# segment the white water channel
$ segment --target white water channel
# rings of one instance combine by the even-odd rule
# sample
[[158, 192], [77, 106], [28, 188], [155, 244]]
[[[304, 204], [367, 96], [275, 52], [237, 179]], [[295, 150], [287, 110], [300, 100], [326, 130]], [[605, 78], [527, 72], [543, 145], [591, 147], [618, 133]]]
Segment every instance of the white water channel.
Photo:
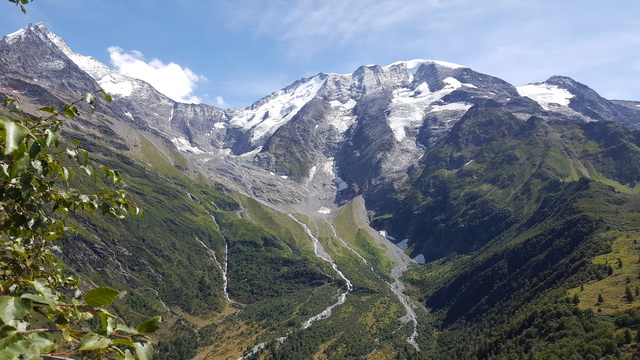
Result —
[[405, 308], [406, 312], [405, 316], [401, 317], [399, 320], [404, 323], [411, 322], [413, 323], [414, 331], [406, 340], [411, 345], [418, 351], [421, 351], [416, 341], [416, 337], [418, 336], [417, 325], [418, 325], [417, 316], [414, 310], [414, 306], [410, 301], [408, 297], [404, 292], [405, 287], [400, 280], [401, 275], [407, 268], [407, 264], [403, 262], [399, 262], [391, 271], [391, 276], [396, 280], [389, 285], [391, 289]]
[[[318, 314], [306, 320], [301, 327], [302, 330], [309, 328], [316, 322], [330, 317], [334, 308], [342, 304], [346, 301], [346, 297], [353, 289], [353, 284], [338, 268], [336, 264], [331, 257], [325, 250], [320, 242], [312, 233], [306, 224], [300, 221], [291, 214], [288, 215], [301, 226], [302, 226], [306, 233], [313, 241], [313, 246], [315, 255], [324, 261], [329, 262], [336, 273], [345, 281], [347, 289], [338, 296], [337, 302], [331, 305]], [[263, 350], [268, 342], [263, 342], [253, 347], [250, 353], [237, 359], [238, 360], [242, 360]], [[278, 344], [282, 344], [287, 340], [290, 333], [275, 340]]]
[[331, 257], [325, 250], [320, 242], [312, 233], [306, 224], [300, 221], [292, 215], [288, 214], [292, 219], [302, 226], [306, 233], [313, 241], [314, 252], [316, 256], [325, 261], [330, 263], [335, 272], [346, 282], [346, 291], [340, 294], [337, 302], [328, 307], [320, 313], [310, 318], [302, 324], [302, 329], [307, 329], [314, 323], [317, 321], [328, 318], [331, 314], [333, 309], [338, 306], [343, 304], [346, 300], [346, 295], [353, 290], [353, 286], [351, 282], [338, 268], [336, 264]]
[[325, 220], [332, 230], [335, 238], [336, 238], [348, 249], [352, 252], [366, 265], [367, 265], [374, 274], [379, 277], [377, 273], [376, 273], [374, 269], [364, 257], [354, 249], [340, 236], [338, 234], [334, 224], [325, 219]]
[[[402, 275], [408, 268], [408, 258], [401, 256], [401, 250], [392, 244], [388, 248], [390, 257], [398, 263], [391, 271], [391, 277], [395, 280], [393, 283], [385, 282], [396, 296], [405, 309], [407, 313], [398, 319], [404, 324], [412, 321], [414, 332], [405, 340], [419, 352], [420, 350], [419, 346], [415, 340], [418, 335], [417, 326], [417, 316], [414, 310], [414, 306], [404, 292], [405, 288], [400, 279]], [[334, 261], [324, 248], [320, 242], [312, 233], [306, 224], [289, 214], [292, 219], [302, 226], [306, 233], [313, 241], [314, 254], [321, 259], [330, 263], [332, 267], [345, 282], [347, 289], [338, 296], [337, 302], [331, 305], [321, 312], [305, 321], [300, 329], [307, 329], [316, 322], [330, 317], [334, 308], [342, 304], [346, 301], [346, 297], [353, 289], [353, 285], [339, 269]], [[334, 225], [328, 221], [327, 222], [332, 229], [335, 238], [351, 251], [366, 265], [370, 268], [374, 275], [382, 279], [366, 259], [350, 246], [346, 242], [338, 233]], [[263, 342], [253, 347], [250, 353], [237, 359], [240, 360], [244, 359], [263, 350], [268, 342]], [[288, 338], [289, 334], [274, 340], [279, 344], [284, 343]]]
[[222, 237], [225, 242], [224, 261], [224, 265], [221, 263], [219, 261], [214, 250], [210, 248], [203, 242], [198, 238], [196, 236], [196, 240], [206, 249], [213, 261], [217, 266], [220, 270], [222, 274], [223, 286], [222, 290], [225, 297], [229, 302], [233, 302], [232, 301], [229, 296], [228, 291], [228, 279], [227, 275], [228, 271], [228, 243], [225, 237], [222, 235], [220, 226], [217, 223], [214, 216], [211, 215], [213, 222], [219, 230]]
[[[407, 342], [411, 345], [418, 351], [421, 351], [415, 339], [418, 335], [417, 326], [417, 317], [412, 304], [407, 295], [403, 293], [405, 288], [400, 279], [402, 275], [408, 266], [407, 259], [396, 255], [399, 255], [394, 245], [390, 249], [391, 252], [396, 252], [393, 257], [395, 258], [398, 264], [392, 269], [391, 274], [395, 281], [391, 283], [383, 280], [390, 288], [404, 307], [406, 311], [405, 315], [398, 320], [405, 324], [412, 321], [414, 329], [412, 334], [407, 338]], [[346, 247], [360, 258], [364, 264], [368, 266], [374, 275], [382, 280], [382, 279], [366, 259], [350, 246], [338, 234], [334, 224], [324, 219], [331, 227], [335, 237]]]

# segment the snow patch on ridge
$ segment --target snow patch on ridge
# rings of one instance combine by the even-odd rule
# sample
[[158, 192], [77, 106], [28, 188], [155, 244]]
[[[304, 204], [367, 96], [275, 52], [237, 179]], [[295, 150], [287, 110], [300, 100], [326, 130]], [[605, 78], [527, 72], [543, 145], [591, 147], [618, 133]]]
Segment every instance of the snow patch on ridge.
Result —
[[133, 92], [134, 86], [132, 82], [115, 79], [112, 75], [108, 75], [98, 80], [99, 85], [109, 94], [118, 95], [125, 97], [130, 96]]
[[385, 69], [393, 66], [404, 65], [409, 72], [415, 73], [421, 65], [431, 64], [435, 64], [441, 66], [451, 68], [451, 69], [466, 68], [466, 67], [461, 65], [449, 62], [443, 61], [434, 60], [418, 59], [406, 61], [401, 61], [395, 62], [389, 65], [384, 67]]
[[393, 91], [393, 98], [389, 107], [388, 123], [393, 132], [396, 141], [400, 142], [406, 138], [405, 128], [413, 124], [420, 123], [424, 118], [427, 111], [460, 110], [467, 110], [470, 106], [460, 103], [432, 106], [432, 104], [442, 99], [445, 95], [449, 94], [455, 90], [467, 85], [462, 83], [453, 77], [449, 77], [443, 80], [445, 86], [441, 89], [435, 92], [431, 92], [427, 83], [423, 82], [413, 91], [407, 88], [401, 88]]
[[460, 102], [458, 103], [452, 103], [444, 105], [433, 105], [430, 110], [431, 112], [450, 111], [467, 111], [474, 105], [469, 103]]
[[23, 36], [25, 32], [25, 28], [22, 28], [22, 29], [7, 35], [4, 37], [5, 41], [9, 44], [12, 44], [17, 40]]
[[403, 250], [404, 250], [408, 249], [409, 245], [408, 246], [409, 240], [408, 238], [396, 243], [396, 246]]
[[267, 98], [257, 107], [240, 110], [231, 120], [231, 124], [247, 130], [251, 129], [253, 132], [251, 140], [254, 143], [274, 133], [278, 128], [286, 123], [294, 117], [304, 105], [310, 101], [317, 93], [326, 81], [326, 77], [318, 75], [305, 81], [293, 88], [285, 88], [274, 93]]
[[196, 154], [202, 154], [205, 152], [200, 149], [191, 145], [188, 140], [182, 137], [174, 137], [171, 141], [178, 149], [179, 150], [185, 152], [190, 152]]
[[333, 164], [333, 172], [335, 175], [335, 179], [334, 177], [333, 181], [336, 185], [337, 191], [342, 191], [348, 188], [349, 186], [341, 177], [337, 175], [339, 172], [339, 170], [334, 161]]
[[348, 128], [356, 122], [356, 118], [353, 114], [353, 110], [356, 106], [356, 102], [354, 99], [350, 98], [345, 104], [337, 100], [330, 101], [330, 105], [334, 111], [333, 117], [329, 120], [329, 124], [336, 128], [336, 129], [340, 134], [344, 134]]
[[517, 87], [516, 88], [520, 95], [528, 97], [539, 103], [545, 110], [548, 110], [552, 107], [557, 106], [568, 106], [570, 102], [570, 99], [574, 97], [568, 90], [560, 88], [556, 85], [540, 84], [531, 84]]
[[78, 54], [72, 51], [63, 39], [48, 30], [42, 23], [36, 24], [56, 46], [72, 61], [81, 69], [91, 76], [101, 87], [104, 90], [108, 93], [125, 97], [131, 96], [135, 89], [135, 85], [131, 78], [112, 69], [92, 57]]
[[335, 185], [338, 192], [344, 190], [348, 188], [348, 184], [339, 176], [338, 177], [339, 170], [335, 162], [334, 158], [328, 158], [325, 162], [321, 164], [319, 168], [317, 166], [313, 166], [310, 171], [310, 180], [314, 176], [317, 171], [321, 171], [323, 173], [332, 178], [332, 180]]

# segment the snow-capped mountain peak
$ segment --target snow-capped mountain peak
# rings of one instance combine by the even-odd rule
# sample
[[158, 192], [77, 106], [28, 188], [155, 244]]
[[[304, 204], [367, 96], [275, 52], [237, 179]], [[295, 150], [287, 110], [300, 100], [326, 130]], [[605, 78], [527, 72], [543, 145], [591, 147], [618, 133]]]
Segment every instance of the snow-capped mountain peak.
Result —
[[63, 39], [58, 36], [47, 29], [42, 23], [36, 24], [57, 47], [71, 60], [84, 71], [97, 81], [103, 90], [113, 95], [125, 97], [131, 96], [136, 86], [136, 80], [108, 67], [108, 66], [90, 56], [86, 56], [75, 53], [66, 43]]
[[95, 80], [100, 86], [105, 91], [116, 97], [128, 97], [144, 88], [148, 88], [151, 86], [141, 80], [136, 79], [123, 74], [113, 69], [92, 57], [78, 54], [73, 51], [63, 39], [51, 31], [42, 23], [28, 25], [28, 26], [18, 31], [6, 36], [4, 39], [8, 44], [12, 44], [16, 41], [23, 38], [27, 34], [34, 34], [44, 41], [49, 40], [56, 47], [70, 60]]
[[433, 64], [452, 69], [466, 68], [466, 66], [444, 61], [423, 59], [414, 59], [412, 60], [395, 62], [382, 68], [387, 69], [393, 67], [400, 66], [404, 66], [408, 72], [414, 73], [418, 70], [420, 66], [429, 64]]
[[310, 78], [303, 79], [296, 82], [288, 87], [275, 92], [263, 99], [255, 103], [250, 107], [239, 111], [235, 113], [230, 122], [232, 126], [240, 127], [251, 132], [251, 143], [254, 144], [268, 136], [273, 134], [278, 128], [292, 119], [300, 110], [305, 105], [315, 96], [325, 83], [327, 78], [327, 74], [319, 74]]

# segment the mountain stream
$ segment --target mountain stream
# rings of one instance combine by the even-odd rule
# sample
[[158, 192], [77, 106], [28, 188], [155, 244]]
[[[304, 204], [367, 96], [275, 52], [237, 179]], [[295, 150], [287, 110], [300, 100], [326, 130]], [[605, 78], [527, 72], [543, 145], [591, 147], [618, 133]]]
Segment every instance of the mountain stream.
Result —
[[[399, 319], [403, 323], [413, 322], [414, 332], [407, 338], [407, 342], [411, 345], [418, 351], [421, 351], [415, 339], [418, 335], [417, 328], [417, 316], [409, 299], [404, 292], [405, 287], [400, 280], [401, 276], [407, 269], [410, 260], [403, 254], [400, 254], [400, 249], [391, 243], [391, 246], [387, 246], [387, 252], [391, 259], [396, 261], [397, 265], [392, 269], [391, 274], [395, 281], [393, 283], [385, 282], [396, 296], [406, 310], [406, 314]], [[344, 240], [338, 234], [334, 224], [325, 219], [332, 229], [334, 236], [346, 247], [360, 258], [364, 264], [368, 266], [371, 270], [378, 278], [382, 279], [377, 273], [367, 260], [363, 257]]]
[[[320, 242], [312, 233], [306, 224], [297, 219], [290, 213], [289, 217], [302, 226], [306, 233], [313, 241], [314, 252], [317, 257], [325, 261], [330, 263], [335, 272], [346, 282], [346, 291], [340, 293], [337, 301], [318, 314], [308, 319], [302, 324], [301, 329], [306, 329], [312, 326], [316, 322], [330, 317], [334, 308], [342, 304], [346, 301], [346, 297], [353, 289], [353, 285], [349, 279], [339, 270], [336, 264], [331, 257], [325, 250]], [[257, 353], [266, 347], [267, 342], [263, 342], [253, 347], [250, 353], [236, 360], [240, 360], [245, 359], [252, 355]], [[278, 344], [284, 343], [288, 338], [289, 334], [286, 335], [275, 340]]]
[[314, 322], [328, 318], [331, 314], [332, 310], [336, 307], [343, 304], [346, 300], [347, 294], [353, 290], [353, 286], [351, 282], [338, 268], [336, 264], [331, 257], [325, 250], [320, 242], [312, 233], [306, 224], [300, 221], [292, 215], [288, 214], [292, 219], [302, 226], [309, 237], [313, 240], [314, 252], [316, 256], [325, 261], [330, 263], [335, 272], [346, 282], [346, 291], [340, 294], [337, 302], [328, 307], [320, 313], [310, 318], [302, 324], [302, 329], [306, 329], [311, 326]]
[[[213, 262], [215, 263], [220, 270], [222, 274], [223, 286], [222, 290], [225, 297], [229, 302], [233, 302], [232, 301], [229, 296], [228, 291], [228, 279], [227, 275], [228, 267], [228, 243], [225, 237], [221, 234], [225, 242], [225, 250], [224, 252], [225, 256], [224, 261], [224, 265], [221, 264], [217, 258], [215, 251], [207, 246], [203, 241], [196, 237], [196, 239], [207, 251], [211, 257]], [[214, 216], [211, 215], [213, 222], [220, 231], [221, 228], [217, 223]]]

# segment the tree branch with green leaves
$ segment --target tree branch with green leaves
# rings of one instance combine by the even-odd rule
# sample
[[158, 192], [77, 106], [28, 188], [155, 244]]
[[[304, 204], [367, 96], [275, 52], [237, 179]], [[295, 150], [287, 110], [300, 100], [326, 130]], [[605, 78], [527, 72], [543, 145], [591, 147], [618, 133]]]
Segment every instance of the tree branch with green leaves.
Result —
[[[142, 215], [141, 211], [118, 186], [122, 179], [119, 171], [103, 166], [91, 166], [88, 154], [76, 140], [66, 144], [60, 139], [60, 130], [64, 123], [63, 117], [74, 119], [80, 115], [77, 105], [85, 101], [92, 110], [97, 95], [103, 95], [107, 102], [112, 98], [100, 89], [62, 107], [47, 107], [39, 109], [48, 116], [28, 116], [15, 106], [17, 99], [8, 99], [4, 103], [8, 116], [0, 116], [0, 359], [67, 359], [76, 357], [140, 359], [151, 359], [152, 349], [148, 336], [160, 326], [161, 317], [155, 317], [134, 329], [125, 325], [106, 309], [118, 296], [118, 290], [100, 286], [83, 295], [79, 288], [78, 280], [65, 274], [63, 265], [54, 253], [56, 240], [75, 229], [68, 226], [69, 213], [81, 211], [92, 213], [98, 212], [118, 220], [130, 215]], [[103, 174], [105, 186], [89, 194], [73, 188], [70, 181], [80, 174], [98, 180], [98, 173]], [[92, 330], [89, 320], [100, 318], [100, 328]], [[69, 300], [62, 289], [75, 290], [75, 294]], [[41, 327], [42, 322], [53, 325]]]
[[20, 8], [22, 12], [26, 14], [26, 10], [25, 5], [34, 0], [8, 0], [9, 2], [13, 3]]

